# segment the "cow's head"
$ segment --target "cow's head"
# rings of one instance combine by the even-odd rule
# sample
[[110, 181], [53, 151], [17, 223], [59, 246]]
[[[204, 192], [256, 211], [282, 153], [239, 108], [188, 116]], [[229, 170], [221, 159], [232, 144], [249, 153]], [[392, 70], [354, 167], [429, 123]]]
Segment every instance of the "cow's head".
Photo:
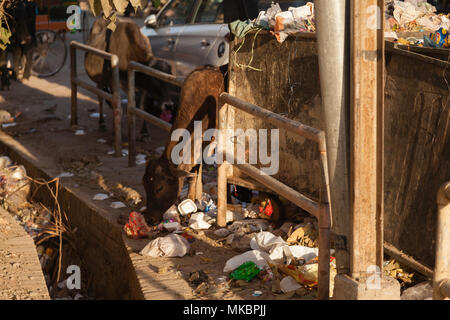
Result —
[[185, 170], [171, 166], [163, 155], [161, 158], [147, 161], [146, 170], [143, 179], [143, 184], [146, 192], [147, 208], [144, 215], [149, 223], [156, 224], [160, 222], [164, 213], [175, 203], [178, 197], [180, 182], [181, 181], [188, 177], [195, 177], [195, 173], [190, 173]]
[[144, 214], [148, 222], [154, 224], [159, 223], [165, 211], [167, 211], [176, 201], [178, 194], [178, 178], [171, 173], [168, 162], [161, 158], [157, 159], [149, 160], [146, 165], [145, 173], [143, 179], [143, 184], [146, 192], [147, 208]]

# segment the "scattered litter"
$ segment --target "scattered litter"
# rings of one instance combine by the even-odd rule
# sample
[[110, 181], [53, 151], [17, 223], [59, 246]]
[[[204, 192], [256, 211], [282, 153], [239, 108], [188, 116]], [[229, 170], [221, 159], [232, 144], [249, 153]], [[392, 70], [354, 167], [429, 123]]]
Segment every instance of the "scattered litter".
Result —
[[262, 250], [266, 252], [271, 252], [275, 247], [282, 246], [286, 245], [286, 243], [281, 237], [277, 237], [271, 233], [269, 232], [259, 232], [259, 233], [255, 235], [250, 244], [252, 249], [255, 250]]
[[270, 260], [267, 254], [257, 250], [252, 250], [239, 255], [238, 255], [228, 260], [225, 265], [223, 271], [226, 273], [233, 271], [246, 262], [251, 261], [255, 263], [259, 268], [263, 269], [268, 266], [266, 259]]
[[82, 295], [78, 293], [74, 296], [74, 300], [79, 300], [84, 297], [82, 296], [84, 295]]
[[140, 253], [145, 256], [156, 257], [163, 257], [161, 256], [170, 257], [182, 257], [188, 253], [190, 248], [189, 242], [183, 237], [177, 234], [171, 234], [165, 237], [160, 237], [154, 240], [150, 241]]
[[222, 229], [219, 229], [215, 231], [214, 232], [215, 235], [221, 238], [223, 238], [227, 237], [230, 233], [231, 232], [224, 228], [220, 228]]
[[200, 201], [198, 200], [195, 201], [195, 203], [197, 207], [198, 210], [205, 212], [205, 213], [216, 209], [214, 202], [209, 194], [204, 192], [202, 195], [202, 199]]
[[74, 175], [73, 173], [67, 172], [63, 172], [61, 173], [56, 177], [58, 178], [73, 177]]
[[195, 230], [199, 230], [208, 229], [211, 227], [211, 224], [207, 223], [204, 219], [205, 214], [203, 212], [199, 212], [199, 213], [192, 214], [189, 223], [189, 227]]
[[81, 129], [80, 130], [76, 130], [75, 133], [75, 135], [85, 135], [85, 131]]
[[164, 223], [163, 226], [167, 231], [172, 232], [176, 231], [181, 230], [181, 226], [179, 222], [170, 222], [168, 223]]
[[0, 169], [3, 169], [10, 166], [12, 163], [11, 159], [7, 156], [4, 156], [0, 157]]
[[105, 200], [109, 198], [109, 195], [103, 193], [99, 193], [95, 195], [94, 194], [93, 200], [98, 201], [100, 201]]
[[102, 138], [100, 138], [96, 140], [98, 141], [97, 142], [102, 144], [106, 144], [107, 142], [108, 141]]
[[148, 157], [144, 154], [138, 154], [136, 157], [136, 165], [141, 165], [146, 163], [146, 158]]
[[129, 222], [124, 225], [124, 229], [127, 235], [132, 238], [135, 239], [143, 238], [148, 237], [149, 232], [150, 234], [150, 229], [147, 224], [146, 225], [145, 219], [141, 213], [135, 212], [131, 212], [129, 216]]
[[257, 297], [263, 296], [261, 295], [264, 294], [260, 291], [254, 291], [252, 295], [252, 296]]
[[433, 289], [431, 281], [426, 281], [404, 290], [401, 296], [401, 300], [432, 300], [433, 293]]
[[228, 231], [235, 232], [240, 229], [244, 228], [248, 228], [250, 232], [256, 232], [268, 230], [269, 226], [269, 221], [262, 219], [251, 219], [253, 220], [248, 220], [236, 221], [230, 226], [228, 227]]
[[184, 216], [197, 211], [197, 207], [194, 202], [190, 199], [187, 199], [183, 201], [178, 205], [178, 209], [181, 214], [182, 215]]
[[[91, 118], [95, 119], [99, 119], [100, 117], [100, 113], [96, 112], [94, 113], [92, 113], [88, 116]], [[103, 113], [103, 117], [105, 117], [108, 115], [104, 114]]]
[[230, 279], [240, 280], [244, 280], [248, 282], [249, 282], [255, 278], [261, 271], [261, 270], [254, 262], [250, 261], [246, 262], [240, 266], [230, 274]]
[[234, 240], [235, 235], [233, 234], [229, 234], [226, 238], [226, 244], [231, 245]]
[[[126, 149], [122, 149], [122, 151], [121, 152], [123, 157], [127, 156], [128, 154], [128, 150]], [[109, 155], [113, 155], [115, 154], [115, 150], [111, 150], [106, 153]]]
[[110, 206], [110, 207], [114, 209], [125, 208], [126, 206], [123, 202], [117, 201], [119, 202], [112, 202]]
[[2, 128], [5, 128], [12, 127], [16, 126], [16, 123], [14, 122], [10, 123], [6, 123], [2, 124]]
[[175, 205], [172, 205], [163, 215], [163, 220], [174, 220], [179, 221], [179, 214]]
[[302, 288], [295, 279], [290, 276], [285, 276], [280, 282], [280, 288], [282, 292], [286, 293], [298, 290], [298, 289]]
[[237, 221], [239, 221], [244, 220], [244, 216], [238, 212], [227, 210], [226, 213], [226, 223]]
[[198, 270], [200, 271], [191, 272], [189, 275], [189, 282], [197, 288], [197, 287], [203, 283], [208, 282], [209, 278], [207, 274], [202, 270]]
[[156, 148], [154, 151], [154, 152], [158, 157], [162, 156], [163, 153], [165, 149], [165, 146], [163, 146]]

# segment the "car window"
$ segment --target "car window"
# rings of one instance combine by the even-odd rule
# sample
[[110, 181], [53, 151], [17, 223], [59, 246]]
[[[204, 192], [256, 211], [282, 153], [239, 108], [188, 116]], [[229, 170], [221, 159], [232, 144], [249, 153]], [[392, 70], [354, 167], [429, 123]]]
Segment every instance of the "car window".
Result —
[[172, 25], [182, 25], [187, 23], [188, 19], [191, 15], [192, 9], [195, 3], [195, 0], [173, 0], [161, 13], [159, 17], [158, 25], [161, 27]]
[[201, 5], [198, 11], [195, 21], [197, 23], [224, 23], [223, 4], [223, 0], [203, 0]]

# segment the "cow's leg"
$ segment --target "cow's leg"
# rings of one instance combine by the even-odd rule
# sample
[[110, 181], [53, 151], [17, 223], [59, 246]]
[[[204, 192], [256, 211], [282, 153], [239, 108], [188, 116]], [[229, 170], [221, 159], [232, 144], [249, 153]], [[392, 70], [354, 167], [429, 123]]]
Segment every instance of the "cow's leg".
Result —
[[196, 192], [195, 199], [200, 201], [202, 198], [203, 191], [202, 174], [202, 164], [200, 164], [198, 168], [196, 182]]
[[31, 73], [32, 61], [33, 47], [32, 45], [28, 45], [25, 50], [25, 54], [26, 60], [25, 64], [24, 75], [23, 74], [24, 79], [28, 79], [30, 77]]
[[194, 201], [195, 201], [196, 195], [196, 183], [197, 177], [195, 176], [191, 177], [188, 177], [189, 188], [188, 189], [188, 198]]
[[22, 60], [22, 49], [20, 45], [16, 45], [13, 49], [13, 58], [14, 64], [13, 68], [14, 74], [15, 79], [19, 81], [21, 80], [23, 75], [21, 74]]
[[182, 177], [179, 177], [178, 180], [178, 186], [177, 197], [179, 197], [181, 193], [184, 186], [184, 179], [186, 178]]
[[[103, 97], [102, 99], [99, 95], [98, 99], [99, 101], [99, 128], [101, 131], [105, 131], [106, 129], [105, 122], [103, 114]], [[98, 83], [97, 85], [97, 88], [102, 89], [102, 85], [101, 87]]]

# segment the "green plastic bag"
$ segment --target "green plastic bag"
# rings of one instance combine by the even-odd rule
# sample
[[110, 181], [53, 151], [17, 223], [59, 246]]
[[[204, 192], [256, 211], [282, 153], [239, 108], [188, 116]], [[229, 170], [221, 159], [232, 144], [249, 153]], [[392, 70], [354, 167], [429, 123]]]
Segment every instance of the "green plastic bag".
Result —
[[253, 262], [250, 261], [243, 264], [230, 274], [230, 279], [241, 280], [245, 280], [249, 282], [257, 276], [261, 271], [257, 265]]

